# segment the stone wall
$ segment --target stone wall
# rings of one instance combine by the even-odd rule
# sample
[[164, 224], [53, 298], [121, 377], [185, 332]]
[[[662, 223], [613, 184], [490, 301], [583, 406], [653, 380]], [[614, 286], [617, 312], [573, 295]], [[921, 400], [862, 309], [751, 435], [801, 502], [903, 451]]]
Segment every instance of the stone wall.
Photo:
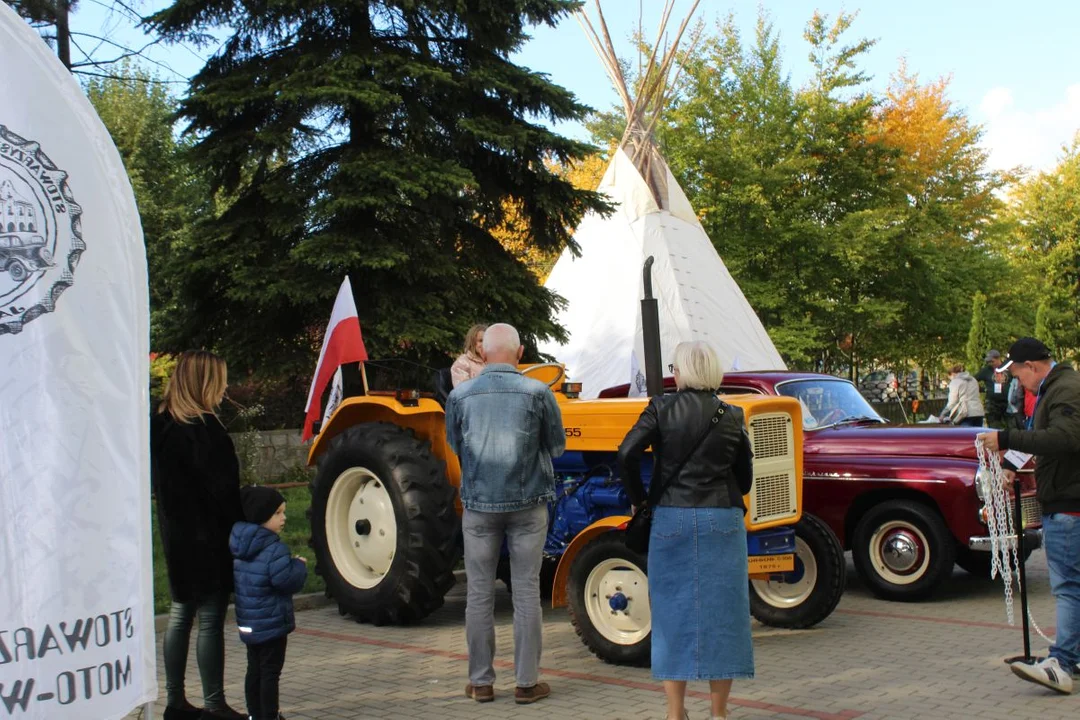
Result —
[[247, 484], [284, 480], [303, 480], [312, 473], [306, 465], [309, 443], [302, 444], [300, 440], [301, 432], [298, 428], [285, 430], [259, 431], [231, 434], [240, 459], [242, 479]]

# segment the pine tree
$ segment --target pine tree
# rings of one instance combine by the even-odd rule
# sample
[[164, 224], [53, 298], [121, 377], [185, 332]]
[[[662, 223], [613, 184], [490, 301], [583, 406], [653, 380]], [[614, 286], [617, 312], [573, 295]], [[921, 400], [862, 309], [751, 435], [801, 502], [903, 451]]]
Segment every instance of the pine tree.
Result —
[[988, 329], [985, 314], [987, 299], [983, 292], [976, 292], [973, 297], [970, 329], [966, 349], [966, 364], [970, 371], [974, 373], [983, 365], [984, 356], [989, 347]]
[[499, 3], [438, 0], [332, 0], [315, 4], [293, 0], [179, 0], [150, 20], [167, 39], [189, 39], [224, 24], [234, 33], [194, 78], [179, 111], [195, 141], [193, 151], [222, 199], [220, 212], [202, 228], [198, 242], [176, 251], [172, 266], [188, 306], [169, 333], [173, 346], [202, 345], [224, 350], [231, 363], [252, 368], [274, 360], [309, 372], [319, 335], [343, 275], [351, 277], [367, 347], [373, 356], [404, 355], [433, 363], [443, 362], [469, 325], [478, 321], [510, 321], [528, 337], [560, 334], [551, 317], [557, 300], [492, 233], [512, 208], [529, 228], [531, 244], [543, 252], [574, 245], [570, 233], [587, 209], [606, 209], [597, 193], [577, 189], [544, 162], [565, 163], [588, 154], [589, 146], [559, 136], [536, 119], [577, 120], [587, 111], [571, 93], [510, 60], [533, 24], [554, 24], [578, 4], [570, 0], [509, 0]]

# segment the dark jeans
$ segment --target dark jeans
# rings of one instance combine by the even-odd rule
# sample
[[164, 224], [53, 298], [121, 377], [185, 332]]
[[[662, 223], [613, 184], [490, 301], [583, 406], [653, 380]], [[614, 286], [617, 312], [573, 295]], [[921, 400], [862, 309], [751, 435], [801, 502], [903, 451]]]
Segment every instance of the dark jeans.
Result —
[[172, 602], [168, 624], [164, 637], [163, 647], [166, 682], [167, 706], [178, 708], [186, 705], [185, 678], [191, 630], [196, 616], [200, 619], [196, 648], [197, 661], [203, 689], [204, 707], [210, 710], [219, 710], [226, 706], [224, 692], [224, 646], [223, 631], [229, 595], [223, 592], [190, 602]]
[[963, 419], [957, 423], [958, 426], [981, 427], [984, 425], [984, 416], [972, 416]]
[[247, 646], [247, 656], [248, 660], [245, 689], [248, 714], [252, 720], [279, 720], [279, 681], [285, 658], [287, 641], [287, 635], [266, 642]]

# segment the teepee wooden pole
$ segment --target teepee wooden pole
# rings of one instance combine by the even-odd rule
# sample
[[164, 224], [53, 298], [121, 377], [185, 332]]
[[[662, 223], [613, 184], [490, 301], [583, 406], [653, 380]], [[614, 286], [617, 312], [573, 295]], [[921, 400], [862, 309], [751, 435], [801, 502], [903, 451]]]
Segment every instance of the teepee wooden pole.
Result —
[[587, 14], [581, 10], [577, 10], [575, 15], [594, 51], [604, 66], [615, 89], [622, 99], [625, 113], [630, 114], [632, 106], [632, 102], [623, 75], [616, 58], [605, 50], [601, 41]]

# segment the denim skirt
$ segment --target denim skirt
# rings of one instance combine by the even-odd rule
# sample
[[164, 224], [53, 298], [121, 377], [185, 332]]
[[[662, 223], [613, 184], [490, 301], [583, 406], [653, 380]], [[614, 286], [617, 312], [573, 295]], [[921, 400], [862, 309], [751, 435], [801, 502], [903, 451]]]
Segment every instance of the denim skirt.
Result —
[[656, 508], [653, 518], [648, 555], [648, 575], [652, 620], [652, 672], [654, 678], [662, 680], [713, 680], [753, 678], [754, 668], [749, 606], [747, 544], [742, 510], [737, 508], [688, 508], [661, 506]]

